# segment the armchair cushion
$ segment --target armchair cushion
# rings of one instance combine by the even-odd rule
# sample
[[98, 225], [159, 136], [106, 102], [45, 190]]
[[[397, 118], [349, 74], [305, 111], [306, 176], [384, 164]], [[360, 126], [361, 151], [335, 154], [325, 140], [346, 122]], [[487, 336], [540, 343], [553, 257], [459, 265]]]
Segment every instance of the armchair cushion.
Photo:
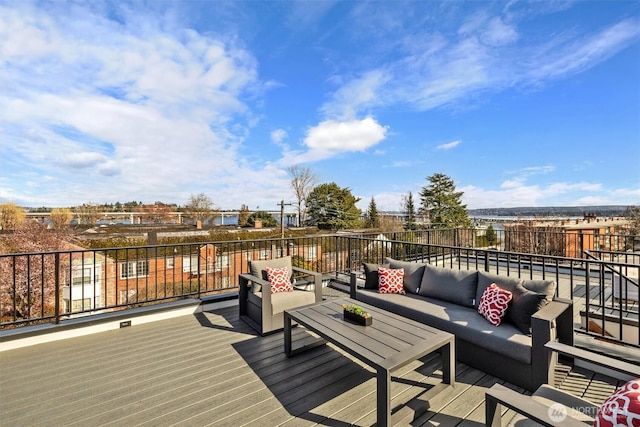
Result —
[[[301, 290], [294, 290], [291, 292], [282, 292], [271, 294], [271, 315], [275, 315], [283, 312], [288, 309], [296, 308], [304, 305], [316, 303], [315, 293]], [[262, 305], [262, 292], [260, 292], [255, 294], [249, 295], [249, 299], [263, 309], [265, 309]]]
[[[287, 267], [290, 273], [294, 272], [293, 271], [292, 266], [292, 261], [290, 256], [279, 258], [270, 260], [266, 260], [250, 261], [249, 266], [250, 274], [264, 280], [268, 280], [266, 269], [267, 267], [274, 268], [278, 268]], [[253, 293], [261, 292], [261, 286], [254, 283], [253, 288]]]

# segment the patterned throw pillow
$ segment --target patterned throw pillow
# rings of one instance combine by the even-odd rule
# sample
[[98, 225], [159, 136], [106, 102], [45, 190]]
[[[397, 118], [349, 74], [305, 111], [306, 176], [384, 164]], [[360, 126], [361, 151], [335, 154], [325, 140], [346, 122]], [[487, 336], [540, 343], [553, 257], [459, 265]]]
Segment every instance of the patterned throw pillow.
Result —
[[601, 406], [599, 410], [594, 423], [594, 427], [632, 426], [640, 426], [640, 379], [636, 379], [628, 382], [619, 388], [609, 397], [605, 401]]
[[482, 296], [478, 308], [478, 312], [484, 316], [490, 323], [496, 326], [499, 326], [507, 310], [509, 303], [513, 297], [511, 292], [500, 288], [493, 282], [489, 287], [487, 287]]
[[395, 269], [380, 267], [378, 269], [379, 293], [383, 294], [385, 293], [400, 294], [405, 295], [406, 293], [403, 287], [404, 270], [403, 268]]
[[267, 278], [271, 285], [271, 292], [272, 294], [280, 292], [288, 292], [293, 291], [293, 287], [290, 278], [289, 268], [285, 267], [277, 268], [266, 267], [265, 270], [267, 274]]

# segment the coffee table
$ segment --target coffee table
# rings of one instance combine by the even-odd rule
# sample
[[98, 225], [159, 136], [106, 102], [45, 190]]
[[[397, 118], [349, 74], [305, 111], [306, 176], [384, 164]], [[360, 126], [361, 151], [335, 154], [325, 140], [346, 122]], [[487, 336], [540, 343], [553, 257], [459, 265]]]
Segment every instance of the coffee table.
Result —
[[[392, 371], [437, 350], [441, 350], [441, 358], [444, 384], [455, 385], [455, 344], [454, 335], [361, 302], [348, 298], [330, 300], [284, 311], [284, 350], [288, 357], [325, 343], [330, 342], [376, 370], [377, 386], [377, 426], [387, 426], [391, 424], [390, 389]], [[363, 326], [344, 320], [342, 304], [357, 304], [373, 315], [373, 325]], [[294, 349], [292, 344], [292, 322], [296, 322], [323, 338], [311, 344], [299, 347]]]

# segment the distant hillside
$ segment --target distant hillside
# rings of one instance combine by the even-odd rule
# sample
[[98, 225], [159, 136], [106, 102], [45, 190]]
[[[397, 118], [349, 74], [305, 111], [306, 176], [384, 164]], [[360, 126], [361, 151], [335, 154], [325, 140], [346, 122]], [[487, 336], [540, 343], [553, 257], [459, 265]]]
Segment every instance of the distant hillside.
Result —
[[594, 214], [598, 217], [616, 217], [622, 215], [628, 206], [612, 205], [607, 206], [579, 206], [557, 207], [526, 207], [504, 208], [468, 209], [469, 216], [536, 216], [540, 217], [549, 216], [556, 216], [579, 217], [588, 214]]

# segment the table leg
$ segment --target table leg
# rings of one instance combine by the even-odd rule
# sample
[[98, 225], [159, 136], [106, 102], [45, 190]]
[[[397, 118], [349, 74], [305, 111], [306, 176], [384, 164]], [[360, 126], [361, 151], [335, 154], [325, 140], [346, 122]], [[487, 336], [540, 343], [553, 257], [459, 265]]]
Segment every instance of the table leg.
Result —
[[453, 338], [449, 343], [442, 348], [443, 381], [443, 383], [453, 385], [455, 384], [455, 341]]
[[377, 372], [377, 427], [384, 427], [391, 425], [390, 389], [391, 377], [390, 371], [380, 368], [379, 368]]
[[288, 357], [292, 355], [292, 323], [291, 318], [285, 310], [284, 315], [284, 349], [285, 353]]

